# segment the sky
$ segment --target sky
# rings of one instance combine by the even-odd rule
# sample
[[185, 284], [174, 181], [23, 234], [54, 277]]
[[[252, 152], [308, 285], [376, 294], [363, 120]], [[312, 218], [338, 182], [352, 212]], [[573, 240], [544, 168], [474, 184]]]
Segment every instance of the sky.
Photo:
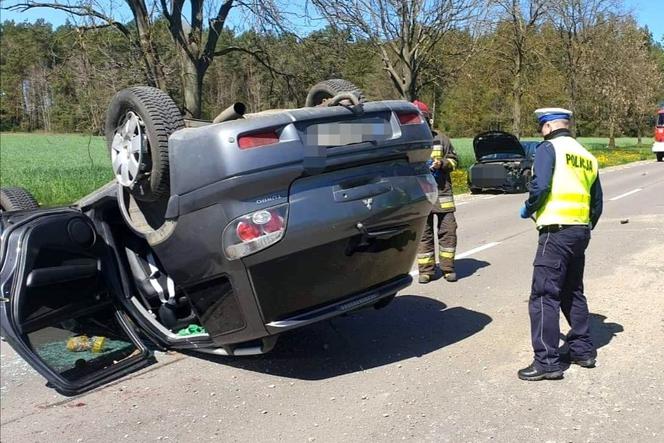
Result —
[[[664, 0], [624, 0], [622, 3], [624, 8], [633, 12], [639, 24], [643, 26], [647, 25], [654, 37], [656, 41], [664, 42]], [[63, 12], [50, 9], [39, 9], [28, 11], [22, 13], [0, 9], [0, 21], [9, 20], [13, 20], [18, 22], [27, 21], [32, 22], [40, 18], [42, 18], [56, 26], [63, 24], [67, 20], [67, 15]], [[119, 17], [122, 21], [129, 21], [130, 15], [125, 7], [118, 6], [120, 12]], [[3, 8], [19, 2], [21, 0], [0, 0], [0, 4]], [[123, 0], [108, 0], [108, 4], [123, 5]], [[310, 30], [311, 25], [302, 27]]]

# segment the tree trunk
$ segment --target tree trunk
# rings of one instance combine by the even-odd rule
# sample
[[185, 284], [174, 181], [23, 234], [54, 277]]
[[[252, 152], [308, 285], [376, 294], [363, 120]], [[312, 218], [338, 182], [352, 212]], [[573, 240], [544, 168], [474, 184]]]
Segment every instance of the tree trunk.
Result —
[[613, 120], [611, 120], [609, 126], [609, 137], [608, 148], [611, 149], [615, 149], [616, 145], [615, 144], [615, 124]]
[[517, 138], [521, 138], [521, 104], [522, 96], [521, 75], [519, 71], [515, 76], [513, 84], [513, 98], [512, 115], [513, 121], [512, 132]]
[[166, 91], [167, 87], [165, 76], [162, 65], [156, 52], [151, 42], [146, 42], [147, 46], [143, 48], [145, 60], [150, 78], [149, 78], [157, 88]]
[[151, 26], [152, 26], [147, 8], [143, 0], [126, 0], [133, 14], [138, 36], [138, 44], [140, 47], [148, 75], [148, 81], [162, 90], [166, 91], [166, 83], [164, 71], [151, 37]]
[[573, 74], [570, 79], [570, 93], [569, 110], [572, 111], [572, 115], [573, 117], [571, 121], [570, 130], [572, 137], [577, 137], [577, 126], [576, 113], [577, 105], [576, 107], [577, 99], [577, 86], [576, 81]]
[[643, 134], [642, 127], [640, 119], [637, 123], [637, 145], [641, 145], [642, 143], [642, 132]]
[[202, 86], [205, 69], [201, 69], [198, 64], [194, 61], [181, 49], [181, 77], [184, 105], [184, 115], [191, 118], [200, 118], [202, 113]]

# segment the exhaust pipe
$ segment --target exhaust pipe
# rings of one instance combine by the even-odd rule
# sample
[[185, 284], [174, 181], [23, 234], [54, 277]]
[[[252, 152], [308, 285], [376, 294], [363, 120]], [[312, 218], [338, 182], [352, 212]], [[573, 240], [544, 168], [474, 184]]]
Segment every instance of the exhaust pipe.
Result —
[[237, 102], [227, 108], [218, 115], [217, 115], [213, 121], [214, 124], [223, 122], [237, 119], [242, 118], [246, 111], [246, 105], [240, 102]]

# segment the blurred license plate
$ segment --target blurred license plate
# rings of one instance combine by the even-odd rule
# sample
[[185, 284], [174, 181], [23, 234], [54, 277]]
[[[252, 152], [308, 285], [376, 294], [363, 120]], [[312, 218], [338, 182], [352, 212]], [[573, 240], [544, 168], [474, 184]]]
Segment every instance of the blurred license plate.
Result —
[[324, 123], [310, 126], [306, 129], [307, 145], [328, 146], [339, 146], [353, 144], [386, 140], [392, 138], [392, 131], [388, 121], [381, 119], [368, 120], [349, 122], [342, 122]]

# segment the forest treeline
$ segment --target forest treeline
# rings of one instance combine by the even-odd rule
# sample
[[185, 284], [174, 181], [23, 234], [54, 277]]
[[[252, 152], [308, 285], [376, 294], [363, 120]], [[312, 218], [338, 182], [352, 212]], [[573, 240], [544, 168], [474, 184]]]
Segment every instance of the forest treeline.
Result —
[[[323, 79], [341, 77], [360, 85], [370, 99], [419, 98], [435, 108], [436, 125], [455, 137], [467, 137], [487, 129], [503, 129], [521, 135], [533, 135], [537, 129], [531, 112], [540, 106], [563, 106], [575, 110], [577, 135], [589, 136], [650, 136], [653, 116], [664, 95], [664, 49], [648, 30], [639, 26], [630, 14], [608, 8], [590, 15], [576, 24], [563, 10], [545, 10], [539, 1], [490, 0], [492, 14], [478, 13], [479, 0], [445, 0], [441, 4], [465, 3], [465, 21], [451, 24], [450, 15], [431, 18], [432, 11], [392, 9], [394, 1], [376, 16], [383, 22], [380, 32], [373, 32], [377, 24], [357, 10], [354, 15], [336, 8], [340, 2], [312, 2], [328, 25], [299, 36], [297, 20], [286, 26], [260, 26], [239, 32], [212, 20], [199, 24], [198, 45], [180, 42], [173, 29], [172, 11], [151, 17], [148, 34], [140, 33], [135, 21], [113, 25], [97, 19], [71, 22], [56, 28], [42, 19], [33, 23], [6, 21], [0, 25], [0, 130], [102, 133], [106, 106], [115, 92], [129, 85], [152, 84], [168, 91], [189, 117], [210, 118], [237, 100], [246, 103], [250, 111], [303, 106], [309, 87]], [[408, 8], [430, 6], [430, 2], [406, 2]], [[604, 0], [576, 0], [572, 3], [596, 3]], [[215, 40], [208, 37], [211, 32], [217, 32]]]

